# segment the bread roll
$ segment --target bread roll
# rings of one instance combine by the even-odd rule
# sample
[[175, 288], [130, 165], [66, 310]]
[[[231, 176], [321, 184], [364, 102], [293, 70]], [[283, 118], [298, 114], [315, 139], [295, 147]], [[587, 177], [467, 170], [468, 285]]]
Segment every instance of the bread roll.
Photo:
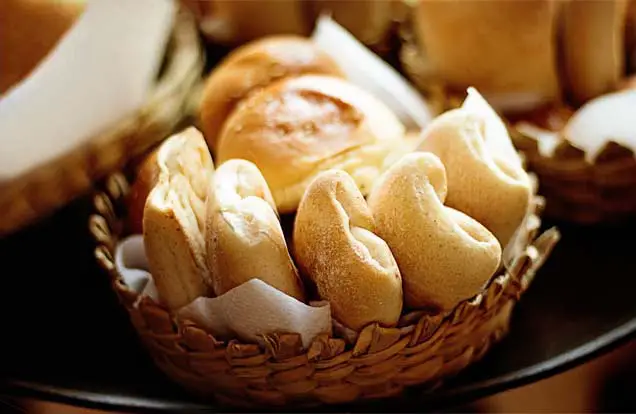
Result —
[[330, 303], [333, 317], [346, 326], [357, 331], [374, 322], [387, 326], [394, 326], [400, 317], [402, 306], [402, 284], [399, 270], [387, 244], [374, 233], [375, 227], [371, 212], [352, 178], [342, 170], [328, 170], [318, 175], [311, 183], [301, 201], [295, 221], [293, 237], [294, 253], [302, 272], [314, 282], [319, 295]]
[[448, 195], [446, 199], [446, 205], [468, 214], [489, 229], [505, 248], [527, 213], [532, 193], [530, 180], [512, 144], [506, 128], [501, 120], [476, 91], [472, 90], [461, 108], [450, 111], [436, 118], [423, 132], [423, 139], [418, 149], [432, 152], [440, 158], [445, 167], [448, 179]]
[[198, 297], [212, 294], [208, 271], [205, 261], [205, 243], [203, 230], [205, 222], [205, 208], [207, 193], [213, 173], [213, 163], [203, 136], [192, 127], [169, 138], [160, 146], [156, 156], [159, 169], [159, 176], [146, 201], [143, 218], [143, 236], [149, 267], [161, 299], [168, 308], [177, 309], [186, 305]]
[[246, 160], [230, 160], [220, 165], [216, 172], [214, 182], [208, 201], [207, 230], [207, 242], [208, 262], [212, 277], [214, 290], [218, 296], [256, 277], [277, 289], [301, 301], [305, 300], [302, 285], [295, 266], [288, 251], [284, 236], [267, 183], [256, 166]]
[[516, 112], [529, 110], [543, 103], [558, 99], [560, 94], [556, 56], [557, 0], [508, 1], [496, 0], [467, 1], [461, 0], [419, 0], [414, 13], [414, 30], [416, 38], [436, 76], [457, 91], [473, 86], [480, 90], [497, 109], [507, 112]]
[[484, 226], [465, 214], [443, 205], [447, 192], [446, 174], [442, 163], [435, 155], [428, 153], [413, 153], [405, 156], [384, 173], [367, 199], [376, 224], [376, 232], [389, 246], [400, 269], [403, 281], [405, 304], [412, 308], [432, 308], [448, 311], [455, 307], [460, 301], [471, 298], [479, 292], [498, 268], [501, 257], [501, 248], [497, 240]]
[[[200, 111], [200, 121], [203, 132], [212, 151], [216, 149], [218, 134], [228, 116], [239, 101], [247, 96], [251, 91], [268, 85], [274, 81], [285, 77], [309, 73], [337, 76], [343, 76], [335, 61], [308, 39], [292, 36], [275, 36], [250, 43], [235, 50], [210, 74], [205, 85]], [[246, 2], [237, 2], [238, 5]]]
[[365, 195], [372, 183], [385, 168], [386, 158], [397, 148], [403, 149], [404, 127], [388, 107], [357, 86], [339, 78], [315, 75], [306, 75], [298, 77], [284, 79], [254, 93], [241, 103], [228, 119], [220, 136], [218, 147], [218, 158], [220, 162], [233, 158], [241, 158], [249, 160], [256, 164], [267, 180], [280, 213], [287, 213], [295, 211], [303, 193], [309, 184], [319, 172], [332, 168], [342, 169], [350, 173]]
[[39, 64], [71, 27], [83, 11], [86, 5], [86, 0], [0, 0], [0, 45], [1, 50], [0, 65], [0, 95], [4, 94], [7, 90], [27, 77]]
[[577, 104], [582, 104], [591, 99], [615, 89], [625, 70], [625, 32], [628, 0], [571, 0], [564, 3], [563, 12], [563, 28], [561, 37], [562, 43], [561, 48], [563, 56], [563, 74], [567, 92], [572, 101]]

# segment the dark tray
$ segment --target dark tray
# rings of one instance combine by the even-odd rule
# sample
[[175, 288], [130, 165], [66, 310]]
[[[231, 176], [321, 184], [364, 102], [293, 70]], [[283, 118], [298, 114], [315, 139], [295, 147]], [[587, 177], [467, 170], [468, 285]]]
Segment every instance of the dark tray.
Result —
[[[86, 223], [90, 209], [90, 200], [83, 199], [69, 206], [50, 219], [0, 242], [0, 261], [3, 271], [3, 285], [0, 291], [0, 308], [4, 319], [0, 358], [0, 394], [35, 398], [104, 409], [132, 411], [145, 409], [184, 410], [206, 408], [210, 411], [227, 411], [226, 407], [202, 404], [191, 398], [167, 380], [152, 364], [138, 343], [124, 311], [119, 307], [105, 275], [94, 264]], [[636, 271], [632, 235], [636, 225], [626, 225], [619, 228], [582, 228], [562, 226], [562, 240], [515, 311], [513, 326], [509, 336], [480, 363], [472, 367], [431, 395], [424, 395], [415, 387], [402, 398], [369, 404], [340, 407], [318, 407], [319, 411], [419, 411], [452, 406], [555, 374], [608, 350], [636, 332], [636, 280], [632, 276]]]

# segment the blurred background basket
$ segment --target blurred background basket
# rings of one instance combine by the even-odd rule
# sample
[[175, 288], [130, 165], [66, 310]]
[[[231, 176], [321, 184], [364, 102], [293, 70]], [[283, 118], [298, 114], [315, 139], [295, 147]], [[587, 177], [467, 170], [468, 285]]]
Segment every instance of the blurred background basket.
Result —
[[540, 183], [539, 192], [546, 197], [546, 217], [582, 224], [616, 223], [636, 219], [636, 156], [631, 150], [613, 142], [608, 142], [593, 163], [586, 161], [584, 152], [574, 147], [564, 140], [558, 146], [553, 156], [547, 158], [540, 153], [535, 139], [513, 130], [511, 134], [516, 147], [524, 153], [529, 169], [537, 174]]
[[105, 183], [105, 189], [96, 194], [94, 200], [95, 212], [89, 219], [90, 231], [97, 244], [95, 253], [98, 263], [106, 271], [121, 302], [127, 310], [139, 336], [157, 365], [173, 380], [194, 394], [234, 405], [247, 406], [281, 406], [292, 407], [325, 403], [343, 403], [399, 395], [409, 385], [422, 384], [424, 390], [434, 390], [445, 379], [455, 374], [482, 357], [492, 345], [504, 337], [509, 328], [512, 309], [532, 280], [537, 270], [545, 261], [560, 236], [556, 229], [549, 230], [537, 237], [541, 223], [539, 217], [543, 203], [540, 197], [535, 198], [533, 213], [521, 229], [519, 240], [523, 246], [509, 268], [495, 275], [481, 294], [460, 304], [449, 314], [428, 314], [420, 311], [404, 314], [397, 328], [384, 328], [374, 324], [365, 327], [355, 339], [345, 335], [319, 336], [308, 349], [302, 349], [300, 335], [292, 333], [274, 333], [265, 337], [266, 347], [236, 341], [222, 342], [192, 322], [177, 320], [166, 308], [146, 297], [141, 298], [124, 283], [114, 264], [115, 249], [119, 239], [126, 235], [126, 197], [130, 186], [123, 174], [114, 174]]
[[179, 12], [166, 50], [163, 65], [156, 83], [151, 90], [145, 104], [141, 109], [73, 151], [46, 164], [39, 166], [15, 180], [0, 184], [0, 236], [8, 234], [50, 214], [63, 205], [90, 189], [93, 183], [125, 165], [130, 159], [145, 152], [151, 146], [171, 133], [188, 114], [191, 105], [192, 91], [200, 81], [204, 62], [204, 57], [194, 19], [187, 12]]

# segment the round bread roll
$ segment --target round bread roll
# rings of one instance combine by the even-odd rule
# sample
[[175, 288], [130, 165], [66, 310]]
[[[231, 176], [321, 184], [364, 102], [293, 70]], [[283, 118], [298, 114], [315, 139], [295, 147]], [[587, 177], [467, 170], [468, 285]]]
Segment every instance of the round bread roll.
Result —
[[159, 174], [156, 184], [150, 192], [145, 204], [143, 219], [143, 237], [149, 268], [161, 300], [169, 309], [179, 309], [201, 296], [208, 296], [213, 293], [205, 260], [205, 242], [203, 230], [205, 222], [205, 207], [207, 195], [214, 169], [212, 159], [203, 136], [192, 127], [183, 132], [172, 136], [162, 143], [156, 155]]
[[440, 158], [445, 167], [448, 178], [448, 195], [446, 199], [446, 205], [461, 211], [476, 219], [493, 233], [505, 248], [526, 215], [530, 204], [532, 191], [531, 182], [527, 173], [523, 168], [519, 157], [512, 144], [506, 128], [502, 121], [475, 90], [471, 90], [469, 96], [461, 108], [449, 111], [433, 120], [424, 131], [418, 150], [432, 152]]
[[220, 165], [216, 172], [214, 182], [208, 201], [207, 227], [207, 255], [214, 291], [218, 296], [256, 277], [277, 289], [299, 300], [304, 302], [304, 292], [296, 268], [288, 251], [284, 235], [275, 208], [271, 193], [261, 173], [255, 165], [245, 160], [230, 160]]
[[479, 292], [498, 268], [502, 251], [496, 237], [474, 219], [458, 211], [443, 205], [447, 192], [446, 174], [442, 163], [435, 155], [428, 153], [413, 153], [405, 156], [384, 173], [369, 196], [368, 203], [376, 223], [376, 233], [388, 244], [399, 266], [403, 281], [405, 304], [412, 308], [433, 308], [446, 311], [453, 309], [460, 301], [471, 298]]
[[563, 2], [563, 29], [561, 37], [562, 44], [564, 80], [568, 94], [576, 104], [582, 104], [593, 98], [609, 92], [615, 89], [625, 70], [625, 33], [628, 0], [593, 0], [575, 1]]
[[334, 60], [308, 39], [296, 36], [273, 36], [252, 42], [233, 51], [220, 65], [215, 68], [206, 81], [200, 111], [200, 122], [202, 130], [212, 151], [215, 152], [218, 140], [218, 135], [226, 119], [238, 102], [247, 96], [251, 91], [268, 85], [281, 78], [303, 74], [321, 74], [341, 77], [343, 74]]
[[242, 102], [228, 119], [220, 136], [217, 155], [220, 162], [233, 158], [242, 158], [254, 162], [266, 178], [280, 213], [294, 212], [306, 188], [319, 172], [332, 168], [342, 169], [352, 175], [364, 195], [385, 167], [387, 157], [397, 149], [404, 149], [404, 127], [388, 107], [357, 86], [338, 78], [315, 75], [306, 75], [298, 77], [284, 79], [258, 91]]
[[387, 244], [374, 233], [375, 229], [373, 218], [363, 197], [352, 178], [342, 170], [328, 170], [318, 175], [308, 188], [300, 204], [295, 221], [293, 237], [294, 253], [300, 268], [315, 284], [319, 295], [330, 303], [333, 317], [347, 327], [357, 331], [374, 322], [387, 326], [394, 326], [400, 317], [402, 306], [402, 284], [399, 270]]

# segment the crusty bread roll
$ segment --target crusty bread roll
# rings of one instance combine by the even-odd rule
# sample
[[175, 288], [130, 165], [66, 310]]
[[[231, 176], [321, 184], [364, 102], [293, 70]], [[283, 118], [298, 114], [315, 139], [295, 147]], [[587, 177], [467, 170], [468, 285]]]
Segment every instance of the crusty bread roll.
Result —
[[447, 181], [443, 164], [434, 154], [420, 152], [406, 155], [383, 174], [369, 195], [368, 203], [376, 223], [376, 232], [388, 244], [399, 266], [403, 282], [405, 303], [412, 308], [432, 308], [442, 310], [451, 310], [461, 301], [472, 297], [478, 293], [498, 268], [501, 257], [501, 248], [496, 238], [483, 226], [472, 218], [443, 204], [447, 194]]
[[398, 267], [387, 244], [374, 233], [375, 227], [372, 215], [363, 197], [352, 178], [342, 170], [329, 170], [319, 174], [307, 189], [300, 204], [295, 220], [293, 238], [294, 253], [302, 272], [314, 282], [320, 297], [330, 302], [333, 317], [346, 326], [356, 331], [373, 322], [386, 326], [394, 326], [400, 317], [402, 306], [402, 284]]
[[0, 95], [4, 94], [7, 90], [28, 76], [55, 46], [65, 33], [69, 30], [85, 8], [86, 0], [0, 0]]
[[628, 0], [571, 0], [563, 3], [563, 25], [561, 37], [563, 76], [568, 96], [575, 104], [582, 104], [591, 99], [615, 89], [625, 70], [625, 32]]
[[205, 242], [203, 230], [205, 223], [205, 207], [207, 195], [214, 169], [212, 159], [202, 135], [192, 127], [180, 133], [172, 136], [162, 143], [156, 156], [159, 169], [159, 176], [146, 201], [143, 219], [143, 236], [149, 268], [161, 299], [170, 309], [177, 309], [189, 303], [198, 297], [212, 294], [208, 271], [205, 261]]
[[514, 233], [526, 216], [531, 198], [531, 182], [512, 144], [506, 128], [502, 121], [475, 90], [471, 89], [470, 94], [461, 108], [449, 111], [436, 118], [423, 132], [423, 138], [418, 149], [432, 152], [440, 158], [445, 167], [448, 179], [448, 195], [446, 199], [446, 205], [463, 212], [477, 220], [492, 232], [503, 246], [507, 245]]
[[239, 105], [226, 122], [218, 143], [218, 158], [220, 162], [233, 158], [242, 158], [255, 162], [266, 179], [274, 196], [279, 212], [286, 213], [295, 211], [303, 193], [313, 178], [321, 171], [332, 168], [342, 169], [350, 173], [365, 195], [370, 185], [385, 168], [386, 158], [397, 148], [403, 149], [404, 127], [388, 107], [359, 87], [339, 78], [315, 75], [305, 75], [279, 81], [251, 95]]
[[517, 112], [529, 110], [538, 105], [558, 99], [560, 93], [558, 77], [556, 44], [558, 1], [552, 0], [509, 1], [495, 0], [466, 1], [462, 0], [419, 0], [414, 13], [414, 30], [416, 38], [433, 70], [435, 76], [457, 91], [473, 86], [480, 90], [497, 109], [507, 112]]
[[215, 174], [214, 183], [209, 194], [206, 232], [207, 236], [207, 257], [215, 293], [219, 295], [252, 279], [257, 278], [301, 301], [305, 300], [302, 285], [295, 266], [290, 256], [269, 188], [258, 168], [251, 162], [244, 160], [230, 160], [220, 165]]
[[[228, 116], [239, 101], [247, 96], [251, 91], [268, 85], [276, 80], [289, 76], [311, 73], [338, 76], [344, 76], [335, 61], [308, 39], [294, 36], [272, 36], [243, 46], [233, 51], [220, 65], [215, 68], [206, 81], [200, 111], [200, 125], [211, 149], [215, 153], [217, 142], [217, 136]], [[246, 2], [235, 2], [242, 5]]]

